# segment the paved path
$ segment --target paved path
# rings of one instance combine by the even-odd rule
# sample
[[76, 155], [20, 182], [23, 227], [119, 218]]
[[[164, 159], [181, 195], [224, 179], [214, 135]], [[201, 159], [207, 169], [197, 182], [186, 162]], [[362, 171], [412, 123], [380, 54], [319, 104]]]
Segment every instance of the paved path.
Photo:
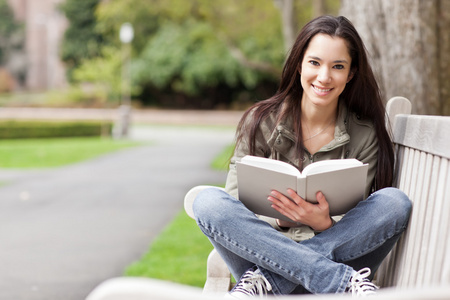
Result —
[[[134, 109], [132, 112], [132, 118], [135, 123], [170, 124], [179, 124], [183, 125], [187, 124], [196, 125], [228, 125], [235, 126], [240, 119], [243, 113], [242, 111], [222, 111], [218, 110], [214, 111], [200, 110], [169, 110], [147, 109]], [[42, 108], [0, 107], [0, 119], [39, 119], [66, 120], [70, 119], [75, 120], [118, 120], [119, 109], [104, 109], [60, 108]]]
[[182, 209], [183, 196], [190, 187], [199, 184], [224, 183], [226, 173], [209, 170], [209, 163], [225, 146], [232, 142], [234, 133], [232, 129], [199, 129], [157, 126], [133, 128], [131, 138], [151, 141], [155, 143], [106, 155], [96, 159], [67, 167], [50, 170], [25, 172], [11, 171], [0, 171], [0, 181], [9, 183], [0, 187], [0, 300], [82, 300], [100, 281], [123, 274], [124, 268], [147, 251], [152, 240]]

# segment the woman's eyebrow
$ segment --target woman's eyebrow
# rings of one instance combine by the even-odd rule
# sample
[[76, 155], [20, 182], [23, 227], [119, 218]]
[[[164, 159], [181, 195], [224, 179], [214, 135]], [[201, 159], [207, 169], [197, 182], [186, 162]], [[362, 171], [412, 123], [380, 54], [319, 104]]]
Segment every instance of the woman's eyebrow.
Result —
[[[335, 63], [342, 63], [349, 64], [349, 62], [347, 60], [343, 59], [339, 59], [332, 62]], [[318, 61], [322, 61], [323, 60], [319, 57], [310, 55], [306, 57], [309, 59], [313, 59]]]
[[347, 60], [343, 59], [341, 60], [335, 60], [334, 63], [342, 63], [349, 64]]
[[314, 56], [307, 56], [307, 58], [321, 61], [321, 58]]

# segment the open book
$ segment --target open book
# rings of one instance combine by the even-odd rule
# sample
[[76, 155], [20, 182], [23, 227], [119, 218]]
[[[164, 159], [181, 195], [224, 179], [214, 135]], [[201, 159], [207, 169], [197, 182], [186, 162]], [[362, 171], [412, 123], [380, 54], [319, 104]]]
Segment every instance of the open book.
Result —
[[355, 206], [359, 201], [363, 200], [366, 186], [368, 164], [364, 164], [356, 159], [339, 159], [319, 161], [306, 166], [302, 172], [288, 163], [271, 159], [246, 155], [237, 164], [238, 197], [241, 202], [254, 213], [288, 221], [292, 221], [272, 208], [267, 198], [272, 190], [276, 190], [286, 195], [287, 188], [295, 190], [299, 196], [312, 203], [317, 203], [316, 193], [321, 190], [329, 204], [330, 215], [336, 215], [343, 214]]

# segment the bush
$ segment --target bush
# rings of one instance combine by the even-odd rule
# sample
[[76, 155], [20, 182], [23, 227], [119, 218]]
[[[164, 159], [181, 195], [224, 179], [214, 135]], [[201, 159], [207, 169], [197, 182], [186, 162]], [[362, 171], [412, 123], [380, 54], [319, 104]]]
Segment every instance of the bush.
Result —
[[39, 121], [12, 121], [0, 121], [0, 139], [44, 138], [63, 137], [101, 136], [109, 135], [111, 134], [112, 124], [111, 122], [93, 121], [67, 121], [61, 122]]

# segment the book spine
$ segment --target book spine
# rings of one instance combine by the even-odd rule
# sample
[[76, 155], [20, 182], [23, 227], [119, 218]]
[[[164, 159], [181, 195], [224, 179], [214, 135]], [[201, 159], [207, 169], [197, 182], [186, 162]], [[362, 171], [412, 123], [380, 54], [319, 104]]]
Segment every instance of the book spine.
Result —
[[306, 177], [300, 176], [298, 177], [297, 178], [297, 194], [304, 199], [306, 199]]

